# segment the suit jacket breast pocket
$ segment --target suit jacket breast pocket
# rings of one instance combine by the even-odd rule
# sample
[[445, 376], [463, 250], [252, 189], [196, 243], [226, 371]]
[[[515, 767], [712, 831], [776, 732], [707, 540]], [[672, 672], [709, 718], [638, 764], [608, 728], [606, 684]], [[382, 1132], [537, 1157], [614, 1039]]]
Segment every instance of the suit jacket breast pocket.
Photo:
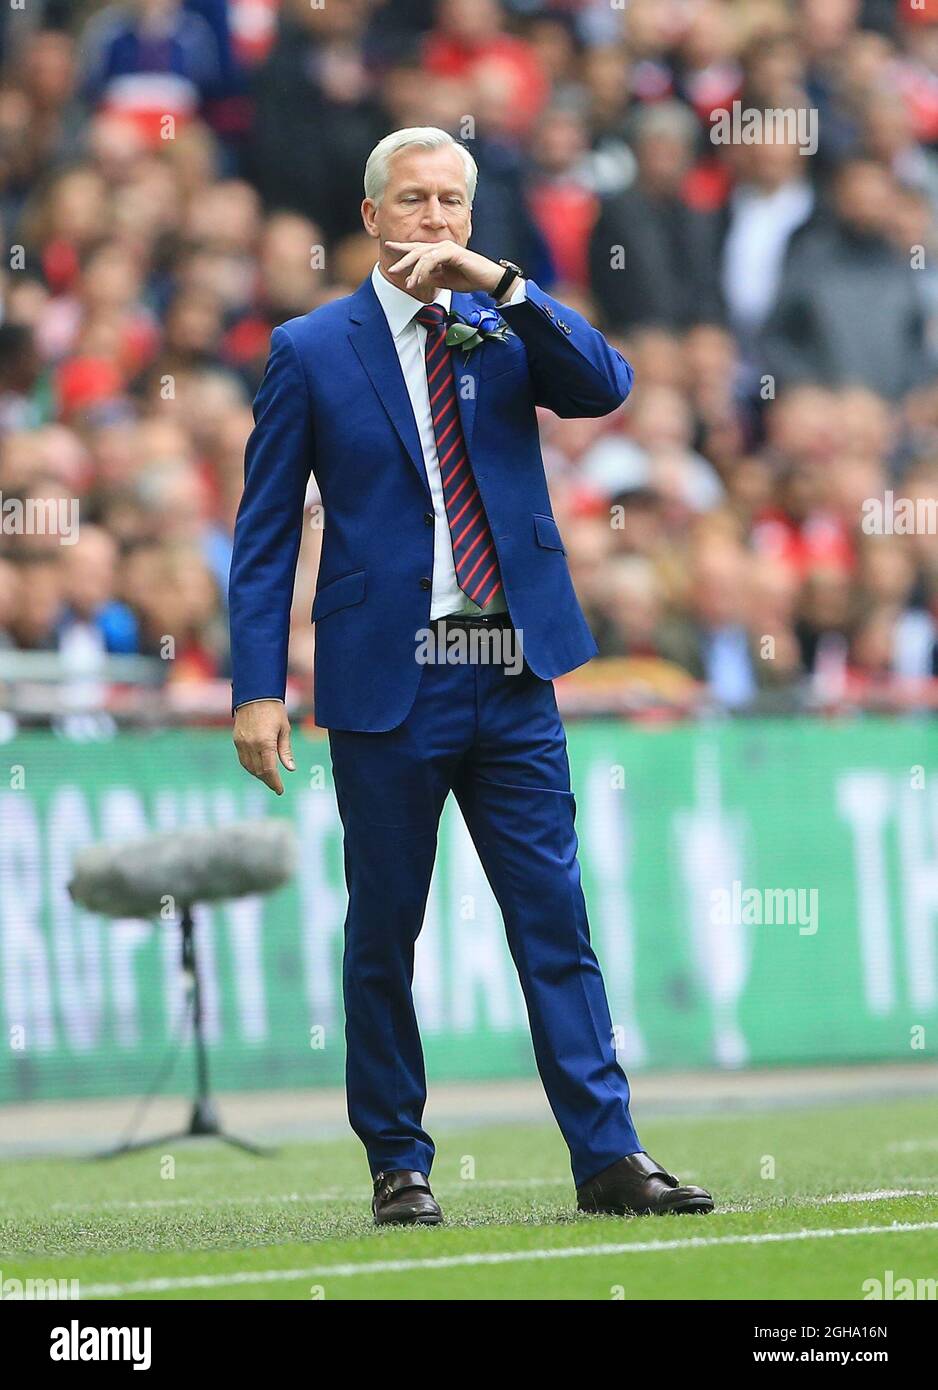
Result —
[[510, 339], [503, 342], [488, 342], [480, 350], [482, 354], [480, 369], [480, 380], [490, 380], [513, 371], [527, 368], [527, 358], [524, 350], [519, 341]]
[[552, 516], [544, 514], [534, 514], [533, 517], [536, 543], [544, 549], [560, 551], [563, 555], [567, 553], [557, 524]]

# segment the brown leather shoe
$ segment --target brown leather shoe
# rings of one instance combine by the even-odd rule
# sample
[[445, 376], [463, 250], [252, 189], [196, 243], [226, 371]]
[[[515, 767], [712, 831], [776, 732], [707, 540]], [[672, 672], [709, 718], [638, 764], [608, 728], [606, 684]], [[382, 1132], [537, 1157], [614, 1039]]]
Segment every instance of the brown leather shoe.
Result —
[[624, 1215], [671, 1214], [703, 1214], [712, 1212], [714, 1205], [711, 1193], [700, 1187], [680, 1184], [677, 1178], [669, 1173], [643, 1151], [623, 1158], [594, 1177], [577, 1189], [578, 1209], [584, 1212]]
[[375, 1224], [426, 1225], [440, 1224], [443, 1219], [441, 1208], [434, 1198], [426, 1175], [416, 1171], [397, 1170], [377, 1174], [374, 1181], [374, 1195], [372, 1205]]

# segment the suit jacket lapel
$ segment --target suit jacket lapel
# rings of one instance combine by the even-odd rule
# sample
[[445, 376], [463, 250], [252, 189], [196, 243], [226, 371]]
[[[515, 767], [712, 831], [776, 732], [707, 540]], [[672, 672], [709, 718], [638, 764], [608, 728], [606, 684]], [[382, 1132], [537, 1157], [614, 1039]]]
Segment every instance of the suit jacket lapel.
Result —
[[377, 395], [412, 462], [425, 488], [429, 491], [418, 430], [392, 335], [388, 323], [369, 276], [351, 298], [349, 339], [371, 381]]

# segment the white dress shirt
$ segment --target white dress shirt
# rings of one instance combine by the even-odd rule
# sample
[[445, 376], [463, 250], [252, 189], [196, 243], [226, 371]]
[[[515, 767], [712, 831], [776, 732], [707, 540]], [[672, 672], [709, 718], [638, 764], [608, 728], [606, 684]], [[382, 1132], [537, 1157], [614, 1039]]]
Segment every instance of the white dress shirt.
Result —
[[[434, 550], [430, 620], [451, 614], [476, 614], [483, 611], [458, 585], [452, 551], [452, 541], [445, 505], [431, 412], [425, 362], [426, 328], [414, 318], [426, 304], [391, 283], [376, 263], [372, 275], [372, 283], [389, 324], [416, 422], [435, 517]], [[507, 607], [503, 590], [499, 590], [486, 609], [486, 613], [505, 612]], [[451, 289], [440, 289], [432, 300], [450, 312], [452, 293]], [[526, 296], [525, 280], [521, 277], [507, 304], [521, 303]]]
[[776, 300], [786, 251], [792, 235], [809, 217], [814, 205], [814, 194], [807, 180], [791, 180], [768, 194], [750, 185], [740, 185], [731, 196], [729, 226], [723, 252], [722, 283], [731, 322], [743, 331], [756, 332], [764, 325]]
[[[451, 533], [446, 512], [431, 412], [425, 362], [426, 328], [415, 321], [415, 315], [426, 305], [387, 280], [376, 263], [371, 280], [390, 327], [417, 426], [435, 519], [430, 620], [452, 614], [474, 615], [483, 611], [458, 585], [452, 551]], [[508, 610], [501, 588], [484, 611], [490, 614]], [[507, 303], [514, 305], [526, 299], [525, 281], [521, 277]], [[451, 289], [440, 289], [433, 300], [449, 312], [452, 294]], [[306, 504], [319, 496], [313, 480]]]

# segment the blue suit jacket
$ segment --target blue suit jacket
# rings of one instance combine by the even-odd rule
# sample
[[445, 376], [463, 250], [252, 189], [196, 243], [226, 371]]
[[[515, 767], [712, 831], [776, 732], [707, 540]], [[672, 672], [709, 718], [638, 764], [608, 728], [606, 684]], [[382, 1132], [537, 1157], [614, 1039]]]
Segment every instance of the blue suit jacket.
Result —
[[[422, 668], [415, 659], [417, 633], [429, 623], [434, 530], [426, 519], [432, 508], [416, 423], [389, 326], [369, 277], [355, 293], [274, 328], [266, 371], [254, 403], [255, 426], [246, 448], [244, 493], [236, 524], [229, 590], [234, 703], [285, 694], [289, 622], [307, 482], [312, 470], [322, 495], [325, 519], [323, 546], [312, 620], [316, 625], [314, 712], [319, 726], [358, 731], [387, 731], [404, 721], [413, 704]], [[563, 417], [603, 416], [622, 404], [632, 386], [632, 368], [585, 319], [527, 281], [525, 302], [498, 310], [514, 335], [454, 357], [462, 423], [473, 469], [494, 538], [507, 605], [529, 666], [539, 677], [551, 679], [588, 661], [598, 651], [572, 587], [561, 536], [553, 518], [539, 443], [535, 405], [545, 406]], [[453, 312], [494, 306], [488, 294], [452, 294]]]

